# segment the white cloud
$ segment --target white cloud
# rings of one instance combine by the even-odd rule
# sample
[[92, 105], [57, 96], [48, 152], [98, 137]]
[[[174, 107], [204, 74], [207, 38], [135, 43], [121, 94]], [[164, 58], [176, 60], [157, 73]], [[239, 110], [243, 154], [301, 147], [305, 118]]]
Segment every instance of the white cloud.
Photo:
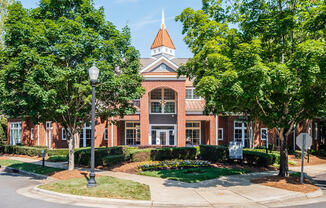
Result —
[[[138, 22], [130, 25], [135, 31], [140, 30], [147, 25], [153, 24], [156, 23], [160, 23], [161, 21], [161, 17], [160, 19], [156, 19], [152, 16], [151, 15], [144, 18]], [[170, 20], [174, 20], [174, 17], [169, 17], [165, 18], [166, 21]], [[158, 24], [158, 27], [160, 27], [160, 24]], [[156, 14], [155, 16], [157, 16]]]

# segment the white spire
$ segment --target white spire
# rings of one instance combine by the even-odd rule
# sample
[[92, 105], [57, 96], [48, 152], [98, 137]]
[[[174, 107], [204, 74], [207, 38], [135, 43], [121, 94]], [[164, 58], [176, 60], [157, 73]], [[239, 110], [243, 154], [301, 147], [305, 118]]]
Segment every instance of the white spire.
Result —
[[165, 27], [165, 18], [164, 11], [162, 8], [162, 19], [161, 28], [164, 29]]

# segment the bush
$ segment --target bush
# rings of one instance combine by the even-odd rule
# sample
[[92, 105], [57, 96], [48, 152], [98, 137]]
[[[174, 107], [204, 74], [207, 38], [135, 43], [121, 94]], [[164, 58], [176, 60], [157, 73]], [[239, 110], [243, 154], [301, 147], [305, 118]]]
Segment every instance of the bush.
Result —
[[176, 160], [172, 161], [159, 161], [161, 162], [156, 161], [143, 164], [138, 166], [138, 170], [139, 169], [142, 171], [155, 170], [174, 169], [192, 168], [205, 167], [209, 167], [210, 165], [211, 164], [207, 161], [195, 160]]
[[311, 154], [317, 156], [322, 157], [326, 157], [326, 151], [324, 150], [311, 150]]
[[109, 167], [120, 163], [124, 161], [125, 160], [125, 156], [123, 155], [110, 155], [103, 158], [103, 166]]
[[64, 162], [68, 160], [68, 159], [67, 155], [56, 155], [54, 156], [50, 156], [48, 159], [48, 161], [53, 162]]
[[267, 154], [262, 152], [256, 151], [247, 150], [243, 150], [243, 157], [244, 161], [246, 161], [249, 165], [253, 165], [262, 167], [266, 167], [266, 166], [274, 164], [274, 160], [275, 160], [274, 156], [271, 154]]
[[151, 160], [158, 161], [168, 160], [179, 159], [191, 160], [195, 159], [196, 153], [196, 148], [192, 147], [177, 147], [173, 148], [165, 148], [155, 149], [151, 150], [151, 155], [150, 153], [151, 159]]
[[229, 152], [228, 147], [223, 146], [205, 145], [200, 145], [200, 157], [202, 160], [206, 160], [214, 162], [224, 162], [228, 160], [228, 158]]
[[[104, 148], [102, 147], [100, 148], [95, 148], [95, 166], [98, 166], [103, 165], [103, 159], [108, 156], [111, 155], [123, 155], [123, 147], [119, 146], [115, 147]], [[80, 165], [89, 166], [90, 164], [91, 152], [91, 148], [87, 147], [89, 148], [85, 148], [77, 149], [74, 154], [75, 158], [75, 163], [76, 165]]]
[[32, 156], [37, 156], [41, 157], [42, 155], [42, 150], [44, 149], [32, 147], [27, 146], [9, 145], [3, 145], [1, 149], [2, 153], [9, 154], [25, 155]]
[[69, 153], [69, 149], [65, 148], [66, 149], [49, 149], [47, 150], [47, 154], [49, 157], [54, 156], [61, 155], [59, 156], [63, 155], [66, 155], [66, 157]]
[[142, 150], [138, 150], [131, 152], [130, 157], [130, 161], [134, 162], [138, 162], [149, 161], [151, 160], [151, 149], [146, 149]]

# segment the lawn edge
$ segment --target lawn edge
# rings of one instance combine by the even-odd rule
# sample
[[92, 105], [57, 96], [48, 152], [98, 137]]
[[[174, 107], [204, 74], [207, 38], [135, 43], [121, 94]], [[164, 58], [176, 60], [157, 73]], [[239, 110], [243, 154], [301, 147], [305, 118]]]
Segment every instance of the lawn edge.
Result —
[[57, 181], [57, 179], [53, 178], [53, 177], [41, 174], [31, 172], [23, 170], [21, 170], [14, 168], [6, 166], [1, 166], [0, 169], [2, 171], [11, 171], [11, 172], [20, 174], [25, 175], [32, 176], [38, 179], [51, 179]]
[[60, 192], [51, 191], [40, 188], [39, 187], [40, 185], [44, 185], [42, 184], [40, 184], [36, 186], [31, 189], [36, 192], [45, 194], [54, 195], [58, 197], [65, 197], [71, 199], [80, 199], [88, 201], [97, 202], [109, 202], [124, 203], [140, 205], [151, 206], [153, 202], [151, 201], [153, 200], [136, 200], [120, 199], [110, 198], [94, 197], [77, 195], [60, 193]]

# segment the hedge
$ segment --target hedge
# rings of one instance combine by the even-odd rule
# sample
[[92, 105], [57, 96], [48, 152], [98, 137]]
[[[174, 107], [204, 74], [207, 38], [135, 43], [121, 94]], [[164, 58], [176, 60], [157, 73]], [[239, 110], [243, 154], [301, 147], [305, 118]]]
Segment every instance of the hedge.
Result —
[[272, 154], [268, 154], [261, 152], [257, 151], [243, 150], [243, 160], [247, 162], [249, 165], [262, 166], [266, 166], [274, 164], [274, 157]]
[[174, 169], [194, 168], [203, 167], [210, 167], [211, 163], [207, 161], [195, 160], [175, 160], [171, 161], [157, 161], [145, 163], [138, 166], [138, 169], [142, 171], [155, 170]]
[[32, 147], [27, 146], [9, 145], [2, 145], [1, 150], [2, 153], [9, 154], [25, 155], [32, 156], [37, 156], [41, 157], [42, 155], [42, 150], [44, 149]]
[[107, 156], [103, 158], [103, 162], [102, 165], [108, 167], [118, 164], [124, 161], [125, 160], [125, 156], [123, 155], [110, 155], [108, 156]]
[[50, 156], [64, 155], [68, 155], [69, 153], [69, 149], [65, 149], [67, 148], [63, 149], [48, 149], [47, 151], [47, 155]]
[[205, 145], [200, 145], [200, 157], [202, 160], [206, 160], [214, 162], [224, 162], [228, 161], [228, 157], [229, 153], [228, 147], [224, 146]]
[[[123, 155], [123, 147], [119, 146], [115, 147], [111, 147], [107, 148], [99, 147], [101, 148], [95, 148], [95, 166], [102, 166], [103, 164], [103, 159], [108, 156], [111, 155]], [[74, 153], [75, 159], [75, 163], [76, 165], [80, 165], [89, 166], [90, 164], [91, 152], [91, 148], [81, 148], [83, 149], [79, 149]]]
[[68, 159], [67, 155], [53, 155], [55, 156], [50, 156], [48, 159], [48, 161], [53, 162], [63, 162], [68, 161]]
[[150, 156], [151, 160], [157, 161], [170, 160], [176, 159], [191, 160], [195, 159], [196, 153], [196, 148], [192, 147], [176, 147], [172, 148], [165, 148], [155, 149], [151, 150]]

